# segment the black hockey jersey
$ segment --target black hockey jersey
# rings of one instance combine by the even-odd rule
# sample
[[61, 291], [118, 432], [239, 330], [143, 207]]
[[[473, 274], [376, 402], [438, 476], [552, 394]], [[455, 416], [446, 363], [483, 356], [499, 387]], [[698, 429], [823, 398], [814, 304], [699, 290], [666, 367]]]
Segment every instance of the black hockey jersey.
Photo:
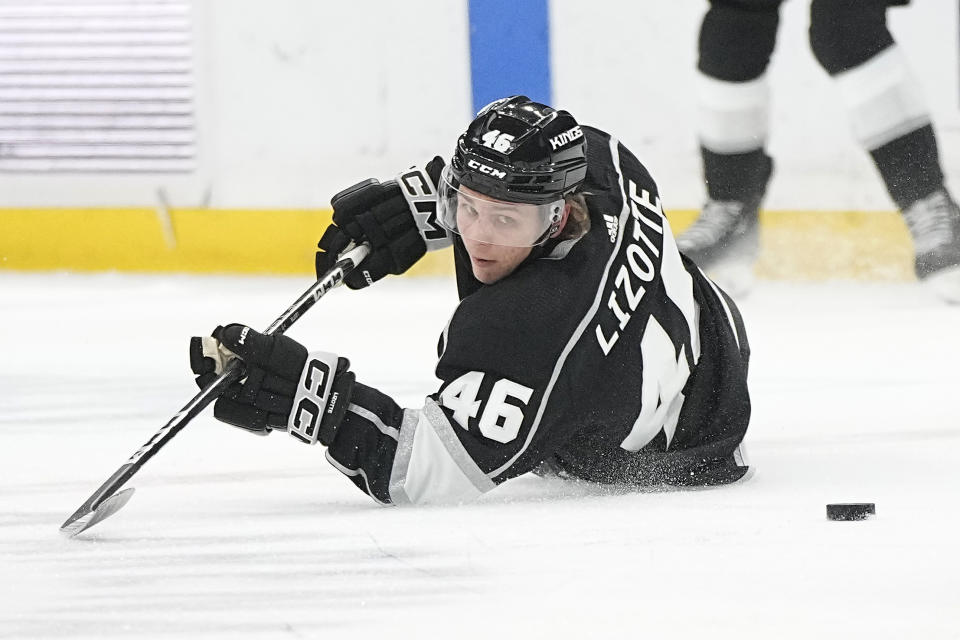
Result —
[[679, 252], [661, 206], [656, 184], [642, 164], [619, 141], [596, 129], [584, 127], [589, 167], [584, 187], [591, 228], [581, 238], [552, 242], [502, 280], [487, 286], [474, 279], [463, 244], [455, 242], [457, 277], [461, 300], [440, 341], [440, 356], [436, 371], [441, 386], [420, 409], [403, 409], [374, 389], [358, 384], [345, 420], [328, 452], [328, 459], [379, 502], [453, 502], [471, 499], [509, 479], [531, 471], [552, 472], [604, 483], [696, 485], [732, 482], [748, 471], [738, 450], [749, 422], [750, 404], [746, 381], [749, 346], [736, 305]]

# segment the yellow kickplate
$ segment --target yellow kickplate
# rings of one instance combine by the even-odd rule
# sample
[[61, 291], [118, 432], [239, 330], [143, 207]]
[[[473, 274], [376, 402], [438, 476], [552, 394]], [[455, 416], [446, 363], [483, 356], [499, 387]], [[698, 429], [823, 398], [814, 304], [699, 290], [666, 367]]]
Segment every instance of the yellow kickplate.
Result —
[[[826, 279], [903, 280], [913, 279], [913, 249], [908, 230], [899, 213], [891, 211], [778, 211], [761, 211], [760, 254], [756, 269], [758, 277], [770, 279], [822, 280]], [[695, 220], [697, 211], [667, 212], [674, 233], [679, 233]]]
[[[167, 272], [312, 274], [315, 245], [331, 218], [330, 210], [250, 210], [172, 209], [168, 218], [152, 208], [121, 209], [0, 209], [0, 268], [20, 270], [49, 270]], [[765, 278], [808, 279], [849, 278], [899, 280], [912, 278], [912, 249], [906, 227], [896, 212], [856, 212], [766, 211], [761, 214], [761, 256], [757, 266], [758, 275]], [[452, 253], [448, 250], [427, 255], [410, 271], [410, 275], [452, 275]], [[694, 210], [667, 212], [674, 232], [681, 232], [698, 214]]]

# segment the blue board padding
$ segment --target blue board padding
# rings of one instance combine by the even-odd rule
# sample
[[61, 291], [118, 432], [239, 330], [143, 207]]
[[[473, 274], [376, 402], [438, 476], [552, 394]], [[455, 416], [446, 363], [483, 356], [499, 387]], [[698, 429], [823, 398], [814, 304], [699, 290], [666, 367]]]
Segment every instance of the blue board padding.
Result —
[[468, 0], [469, 8], [472, 101], [474, 113], [493, 100], [513, 94], [523, 94], [538, 102], [550, 105], [552, 99], [550, 66], [548, 0]]

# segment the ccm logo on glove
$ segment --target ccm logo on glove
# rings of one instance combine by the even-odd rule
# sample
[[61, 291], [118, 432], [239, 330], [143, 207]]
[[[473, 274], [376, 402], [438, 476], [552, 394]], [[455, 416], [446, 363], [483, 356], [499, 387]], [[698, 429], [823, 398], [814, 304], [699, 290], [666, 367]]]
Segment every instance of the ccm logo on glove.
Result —
[[261, 334], [245, 325], [233, 324], [215, 329], [212, 337], [191, 339], [191, 365], [201, 388], [210, 384], [222, 370], [229, 358], [241, 358], [247, 376], [227, 389], [214, 405], [214, 414], [217, 419], [255, 433], [266, 434], [275, 429], [287, 430], [296, 438], [310, 445], [318, 441], [327, 446], [332, 441], [349, 401], [356, 378], [349, 370], [350, 361], [331, 353], [321, 352], [308, 353], [305, 347], [287, 336]]
[[320, 421], [322, 410], [331, 391], [332, 381], [329, 364], [321, 360], [311, 357], [303, 372], [295, 400], [295, 410], [292, 414], [288, 427], [290, 434], [308, 444], [314, 444], [318, 438], [317, 427]]

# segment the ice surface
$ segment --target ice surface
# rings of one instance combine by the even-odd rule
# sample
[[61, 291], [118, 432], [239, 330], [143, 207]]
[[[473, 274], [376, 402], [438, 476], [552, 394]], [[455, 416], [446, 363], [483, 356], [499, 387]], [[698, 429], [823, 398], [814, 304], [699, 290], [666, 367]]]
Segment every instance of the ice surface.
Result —
[[[73, 540], [58, 534], [59, 524], [196, 392], [187, 367], [187, 339], [234, 320], [264, 327], [310, 284], [304, 278], [7, 274], [0, 280], [0, 638], [352, 638], [356, 637], [535, 638], [657, 637], [680, 638], [960, 638], [960, 516], [956, 513], [960, 486], [960, 308], [942, 306], [914, 284], [763, 284], [742, 306], [753, 349], [751, 376], [755, 412], [747, 443], [756, 474], [747, 484], [714, 490], [617, 494], [530, 477], [513, 480], [471, 506], [389, 509], [374, 504], [322, 459], [322, 449], [306, 447], [281, 433], [261, 439], [217, 423], [206, 414], [189, 425], [132, 480], [139, 492], [122, 511]], [[411, 406], [432, 390], [435, 340], [456, 303], [453, 283], [445, 280], [393, 281], [361, 292], [337, 291], [322, 300], [290, 333], [306, 345], [349, 355], [359, 378]], [[827, 522], [826, 502], [876, 501], [878, 517], [866, 522]]]

